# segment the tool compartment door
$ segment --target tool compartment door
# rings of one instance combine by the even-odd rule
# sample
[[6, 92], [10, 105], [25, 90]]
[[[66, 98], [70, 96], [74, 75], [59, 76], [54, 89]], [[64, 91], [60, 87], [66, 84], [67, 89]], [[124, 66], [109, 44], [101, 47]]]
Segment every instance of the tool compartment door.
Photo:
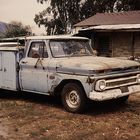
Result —
[[1, 81], [0, 84], [0, 88], [12, 90], [16, 90], [17, 86], [17, 79], [16, 64], [16, 52], [8, 51], [3, 51], [1, 52], [0, 53], [0, 77]]

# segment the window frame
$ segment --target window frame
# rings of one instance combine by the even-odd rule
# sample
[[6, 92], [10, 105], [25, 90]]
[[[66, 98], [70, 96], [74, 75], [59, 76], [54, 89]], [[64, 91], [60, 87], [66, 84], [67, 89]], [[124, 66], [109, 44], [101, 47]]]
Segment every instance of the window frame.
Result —
[[[26, 57], [28, 57], [28, 58], [35, 58], [28, 55], [29, 55], [32, 48], [32, 45], [33, 43], [43, 43], [45, 45], [43, 46], [43, 53], [42, 53], [41, 57], [37, 57], [37, 60], [38, 58], [42, 58], [45, 59], [45, 58], [49, 58], [49, 53], [48, 53], [48, 49], [45, 41], [42, 41], [42, 40], [30, 41], [28, 50], [26, 55]], [[48, 56], [47, 57], [44, 57], [44, 52], [45, 52], [45, 49], [47, 50], [47, 54]], [[46, 48], [45, 48], [46, 47]], [[40, 48], [39, 48], [40, 49]]]
[[[66, 58], [70, 56], [57, 57], [55, 55], [54, 57], [51, 46], [51, 41], [56, 41], [58, 39], [50, 39], [49, 42], [49, 46], [51, 54], [53, 58]], [[78, 39], [60, 39], [57, 41], [69, 40], [67, 41], [72, 40], [80, 40]], [[94, 50], [92, 48], [90, 44], [89, 46], [92, 51]], [[87, 39], [83, 39], [83, 41], [90, 41]], [[85, 57], [83, 56], [75, 56], [78, 57]], [[92, 54], [91, 56], [93, 56]]]

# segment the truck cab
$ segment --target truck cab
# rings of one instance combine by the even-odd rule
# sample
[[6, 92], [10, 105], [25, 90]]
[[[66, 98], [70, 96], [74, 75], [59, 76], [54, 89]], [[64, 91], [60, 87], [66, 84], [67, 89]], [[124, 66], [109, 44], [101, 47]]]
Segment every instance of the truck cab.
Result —
[[[91, 47], [87, 38], [80, 37], [64, 36], [36, 36], [32, 37], [27, 37], [24, 49], [24, 53], [17, 43], [15, 49], [3, 50], [0, 46], [0, 55], [2, 51], [2, 56], [1, 62], [5, 65], [2, 69], [3, 74], [1, 75], [8, 73], [7, 77], [11, 76], [10, 80], [3, 79], [6, 83], [1, 84], [1, 88], [9, 89], [14, 90], [20, 90], [28, 92], [31, 92], [48, 95], [60, 95], [64, 107], [67, 111], [75, 113], [84, 111], [88, 99], [96, 101], [101, 101], [121, 98], [125, 100], [132, 94], [140, 91], [140, 64], [136, 62], [128, 60], [122, 60], [113, 58], [101, 57], [94, 56], [93, 51]], [[7, 60], [6, 65], [3, 61]], [[10, 51], [13, 56], [10, 57]], [[9, 52], [5, 55], [5, 52]]]

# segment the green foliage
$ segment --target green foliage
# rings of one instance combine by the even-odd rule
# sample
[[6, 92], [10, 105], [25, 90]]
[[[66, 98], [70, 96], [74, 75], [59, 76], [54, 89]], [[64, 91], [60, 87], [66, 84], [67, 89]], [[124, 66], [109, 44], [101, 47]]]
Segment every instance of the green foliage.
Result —
[[92, 16], [97, 13], [108, 12], [128, 11], [129, 10], [140, 10], [140, 0], [38, 0], [36, 1], [42, 4], [48, 3], [46, 4], [50, 6], [48, 7], [43, 11], [38, 14], [36, 14], [34, 20], [38, 26], [44, 25], [46, 28], [47, 34], [58, 34], [69, 33], [71, 28], [74, 24], [91, 16]]
[[30, 26], [24, 26], [22, 23], [14, 21], [12, 22], [8, 25], [7, 24], [7, 28], [4, 34], [3, 35], [5, 38], [16, 37], [22, 36], [31, 35], [32, 33]]

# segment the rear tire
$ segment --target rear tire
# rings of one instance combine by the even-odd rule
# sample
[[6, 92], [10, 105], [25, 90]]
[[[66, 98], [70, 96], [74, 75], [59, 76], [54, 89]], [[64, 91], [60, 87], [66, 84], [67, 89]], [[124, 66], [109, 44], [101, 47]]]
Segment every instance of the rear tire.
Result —
[[83, 89], [79, 84], [73, 83], [69, 83], [65, 85], [62, 91], [61, 97], [63, 105], [66, 111], [73, 113], [82, 113], [85, 109], [86, 104], [86, 100], [87, 98], [85, 93]]

